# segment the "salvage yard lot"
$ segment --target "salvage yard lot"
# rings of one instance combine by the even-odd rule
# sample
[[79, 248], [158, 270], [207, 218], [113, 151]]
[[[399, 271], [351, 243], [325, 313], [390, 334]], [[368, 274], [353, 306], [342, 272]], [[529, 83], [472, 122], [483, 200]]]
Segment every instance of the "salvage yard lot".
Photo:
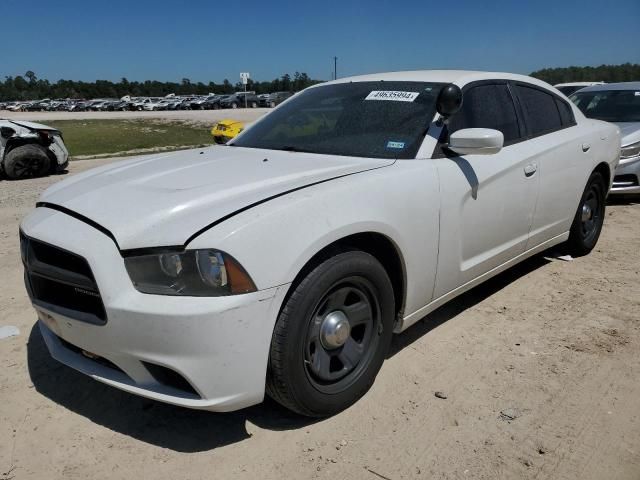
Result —
[[[52, 360], [45, 348], [23, 287], [17, 230], [20, 219], [31, 209], [43, 189], [66, 175], [16, 182], [0, 181], [0, 309], [3, 313], [0, 325], [16, 325], [21, 335], [0, 341], [0, 479], [110, 479], [219, 478], [444, 479], [544, 478], [549, 479], [640, 479], [640, 241], [640, 206], [631, 201], [618, 201], [609, 206], [601, 240], [591, 255], [568, 262], [537, 256], [495, 278], [441, 308], [398, 337], [371, 391], [357, 405], [334, 417], [321, 421], [299, 418], [268, 400], [264, 404], [231, 414], [190, 411], [135, 397], [95, 382]], [[112, 160], [73, 161], [69, 176]]]

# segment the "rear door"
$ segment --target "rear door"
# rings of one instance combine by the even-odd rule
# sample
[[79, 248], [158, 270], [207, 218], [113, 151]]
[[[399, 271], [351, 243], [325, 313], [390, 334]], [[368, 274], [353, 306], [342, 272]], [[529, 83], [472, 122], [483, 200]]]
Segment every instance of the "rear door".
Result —
[[538, 192], [538, 175], [531, 163], [526, 144], [526, 131], [519, 117], [516, 104], [508, 82], [495, 80], [472, 83], [463, 89], [463, 105], [461, 111], [452, 117], [447, 128], [450, 133], [463, 128], [490, 128], [500, 130], [505, 137], [505, 145], [500, 152], [490, 155], [472, 155], [456, 156], [443, 149], [443, 157], [436, 160], [441, 189], [440, 246], [434, 298], [442, 296], [524, 252], [535, 208], [536, 197]]
[[512, 88], [522, 109], [528, 139], [525, 143], [527, 148], [526, 154], [537, 168], [540, 179], [540, 188], [527, 249], [532, 248], [569, 230], [586, 181], [584, 176], [588, 169], [584, 165], [592, 165], [593, 153], [587, 133], [577, 125], [571, 108], [565, 100], [546, 89], [523, 82], [513, 82]]

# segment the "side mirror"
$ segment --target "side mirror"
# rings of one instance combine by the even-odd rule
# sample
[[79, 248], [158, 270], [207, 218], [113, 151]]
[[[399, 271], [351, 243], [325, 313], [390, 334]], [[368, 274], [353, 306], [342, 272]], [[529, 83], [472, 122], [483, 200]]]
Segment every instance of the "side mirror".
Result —
[[449, 84], [442, 88], [438, 95], [436, 102], [436, 110], [442, 117], [447, 118], [453, 115], [460, 110], [463, 100], [462, 91], [457, 85]]
[[502, 132], [493, 129], [477, 128], [467, 128], [455, 132], [451, 134], [447, 148], [452, 151], [460, 155], [483, 155], [494, 154], [500, 151], [504, 145], [504, 136]]

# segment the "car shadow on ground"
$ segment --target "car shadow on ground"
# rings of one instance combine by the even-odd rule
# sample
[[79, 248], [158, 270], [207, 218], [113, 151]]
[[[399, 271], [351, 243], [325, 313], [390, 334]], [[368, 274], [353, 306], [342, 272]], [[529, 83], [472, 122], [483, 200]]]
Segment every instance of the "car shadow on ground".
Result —
[[267, 397], [262, 404], [232, 413], [217, 413], [186, 409], [138, 397], [108, 386], [57, 362], [50, 355], [36, 322], [30, 332], [27, 349], [29, 375], [36, 391], [73, 412], [107, 428], [150, 444], [180, 452], [195, 452], [206, 451], [245, 440], [251, 436], [247, 429], [247, 422], [269, 430], [284, 430], [304, 428], [318, 420], [296, 415]]
[[632, 205], [636, 205], [640, 204], [640, 194], [629, 194], [625, 195], [618, 195], [608, 196], [606, 204], [608, 206], [617, 206]]
[[[304, 428], [319, 420], [302, 417], [292, 413], [267, 397], [262, 404], [232, 413], [216, 413], [186, 409], [138, 397], [105, 385], [55, 361], [49, 353], [36, 323], [31, 330], [27, 347], [29, 374], [35, 388], [39, 393], [77, 414], [107, 428], [150, 444], [180, 452], [200, 452], [239, 442], [252, 436], [247, 429], [247, 422], [269, 430], [287, 430]], [[395, 336], [389, 356], [393, 355], [460, 313], [485, 299], [519, 278], [548, 263], [542, 256], [538, 255], [512, 268], [444, 305], [401, 334]]]
[[443, 305], [429, 314], [400, 334], [395, 335], [387, 358], [391, 357], [449, 320], [486, 299], [520, 278], [551, 262], [545, 256], [560, 255], [564, 253], [559, 245], [552, 250], [534, 256], [518, 264], [477, 286]]
[[33, 176], [21, 178], [9, 178], [4, 172], [0, 171], [0, 181], [17, 182], [39, 179], [50, 177], [67, 175], [70, 172], [66, 169], [59, 172], [51, 173], [47, 173], [43, 175], [37, 176]]

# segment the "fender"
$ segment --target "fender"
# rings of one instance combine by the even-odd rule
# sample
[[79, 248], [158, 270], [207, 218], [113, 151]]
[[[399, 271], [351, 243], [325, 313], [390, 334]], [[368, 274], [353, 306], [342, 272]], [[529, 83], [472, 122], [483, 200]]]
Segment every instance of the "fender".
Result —
[[[327, 246], [350, 235], [373, 232], [386, 236], [396, 247], [406, 265], [406, 286], [405, 313], [409, 314], [428, 303], [433, 294], [439, 244], [439, 214], [440, 204], [438, 180], [433, 162], [429, 160], [402, 160], [387, 168], [371, 170], [310, 187], [278, 198], [241, 213], [207, 231], [190, 241], [188, 248], [214, 248], [227, 252], [240, 262], [260, 289], [289, 284], [310, 259]], [[399, 215], [396, 205], [406, 205], [406, 211]], [[272, 253], [279, 258], [277, 263], [271, 260]], [[409, 231], [412, 235], [400, 234]]]

